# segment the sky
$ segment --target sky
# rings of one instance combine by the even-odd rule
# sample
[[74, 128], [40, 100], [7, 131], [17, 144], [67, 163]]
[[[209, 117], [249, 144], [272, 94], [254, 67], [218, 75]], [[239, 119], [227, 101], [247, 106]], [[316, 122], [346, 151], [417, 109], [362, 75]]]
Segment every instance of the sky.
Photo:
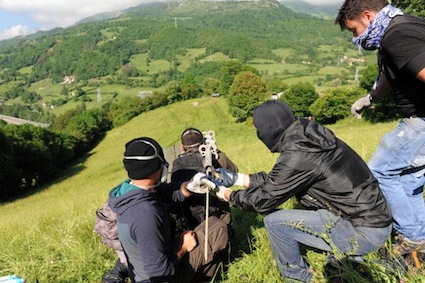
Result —
[[[152, 0], [53, 0], [0, 0], [0, 40], [12, 38], [18, 36], [24, 36], [40, 30], [49, 30], [58, 27], [68, 27], [85, 18], [104, 12], [118, 11], [133, 7], [146, 2], [152, 2]], [[321, 4], [342, 3], [342, 0], [303, 0], [308, 3], [320, 5]]]

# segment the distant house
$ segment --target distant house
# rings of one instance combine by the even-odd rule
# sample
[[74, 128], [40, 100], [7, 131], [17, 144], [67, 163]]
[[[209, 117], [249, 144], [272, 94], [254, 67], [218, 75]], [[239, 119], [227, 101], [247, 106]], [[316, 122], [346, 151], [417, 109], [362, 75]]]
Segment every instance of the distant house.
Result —
[[139, 92], [137, 96], [142, 99], [147, 98], [145, 97], [149, 97], [153, 95], [153, 92], [151, 91], [143, 91]]
[[63, 79], [63, 84], [72, 84], [76, 82], [76, 77], [74, 76], [65, 76]]
[[363, 63], [365, 62], [364, 58], [352, 58], [345, 56], [344, 56], [338, 61], [342, 62], [340, 63], [347, 62], [350, 67], [351, 65], [352, 67], [353, 63], [360, 62], [358, 63]]

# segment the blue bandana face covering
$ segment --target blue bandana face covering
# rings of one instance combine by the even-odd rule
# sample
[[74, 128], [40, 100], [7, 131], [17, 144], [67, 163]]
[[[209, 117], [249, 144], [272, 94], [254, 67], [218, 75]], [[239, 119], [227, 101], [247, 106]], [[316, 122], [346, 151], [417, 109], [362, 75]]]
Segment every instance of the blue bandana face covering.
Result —
[[361, 47], [366, 50], [375, 50], [379, 48], [381, 39], [384, 32], [392, 18], [398, 15], [403, 15], [403, 13], [400, 9], [396, 8], [390, 4], [389, 4], [382, 9], [382, 10], [378, 12], [375, 18], [371, 23], [365, 32], [359, 36], [352, 39], [352, 42], [356, 45]]

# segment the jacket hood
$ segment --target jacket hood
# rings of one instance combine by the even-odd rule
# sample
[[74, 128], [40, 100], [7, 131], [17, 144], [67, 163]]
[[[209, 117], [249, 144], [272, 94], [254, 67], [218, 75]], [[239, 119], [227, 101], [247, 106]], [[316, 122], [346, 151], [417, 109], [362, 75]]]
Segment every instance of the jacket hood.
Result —
[[337, 147], [337, 139], [333, 132], [320, 124], [314, 121], [309, 120], [301, 118], [298, 118], [286, 131], [279, 142], [277, 146], [279, 151], [290, 151], [319, 152], [332, 150]]
[[280, 100], [270, 100], [256, 107], [253, 111], [253, 123], [257, 130], [257, 135], [260, 140], [273, 152], [278, 152], [277, 143], [281, 140], [282, 136], [287, 129], [293, 122], [295, 119], [294, 115], [291, 109], [284, 103]]
[[129, 178], [122, 183], [111, 190], [109, 194], [109, 205], [114, 212], [118, 214], [123, 214], [124, 211], [130, 207], [128, 203], [132, 203], [134, 205], [143, 201], [153, 198], [154, 195], [158, 195], [156, 193], [150, 192], [139, 188], [131, 184]]

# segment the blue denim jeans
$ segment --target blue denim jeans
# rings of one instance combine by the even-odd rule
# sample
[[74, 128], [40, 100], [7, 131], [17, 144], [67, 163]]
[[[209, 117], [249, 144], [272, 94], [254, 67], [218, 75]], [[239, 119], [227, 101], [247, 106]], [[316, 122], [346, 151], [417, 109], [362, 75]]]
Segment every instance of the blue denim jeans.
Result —
[[275, 259], [280, 272], [285, 277], [307, 282], [312, 279], [312, 275], [308, 270], [309, 266], [302, 258], [300, 251], [299, 243], [312, 247], [326, 251], [336, 251], [341, 252], [347, 255], [364, 255], [377, 249], [383, 245], [390, 235], [391, 229], [391, 225], [384, 228], [358, 227], [353, 226], [350, 222], [323, 209], [318, 211], [300, 210], [280, 210], [265, 216], [264, 221], [273, 253]]
[[413, 240], [425, 240], [425, 208], [423, 196], [423, 189], [425, 182], [425, 119], [421, 118], [405, 118], [399, 122], [398, 126], [391, 132], [384, 136], [368, 164], [373, 174], [377, 179], [384, 194], [391, 208], [394, 222], [394, 228], [403, 235]]

